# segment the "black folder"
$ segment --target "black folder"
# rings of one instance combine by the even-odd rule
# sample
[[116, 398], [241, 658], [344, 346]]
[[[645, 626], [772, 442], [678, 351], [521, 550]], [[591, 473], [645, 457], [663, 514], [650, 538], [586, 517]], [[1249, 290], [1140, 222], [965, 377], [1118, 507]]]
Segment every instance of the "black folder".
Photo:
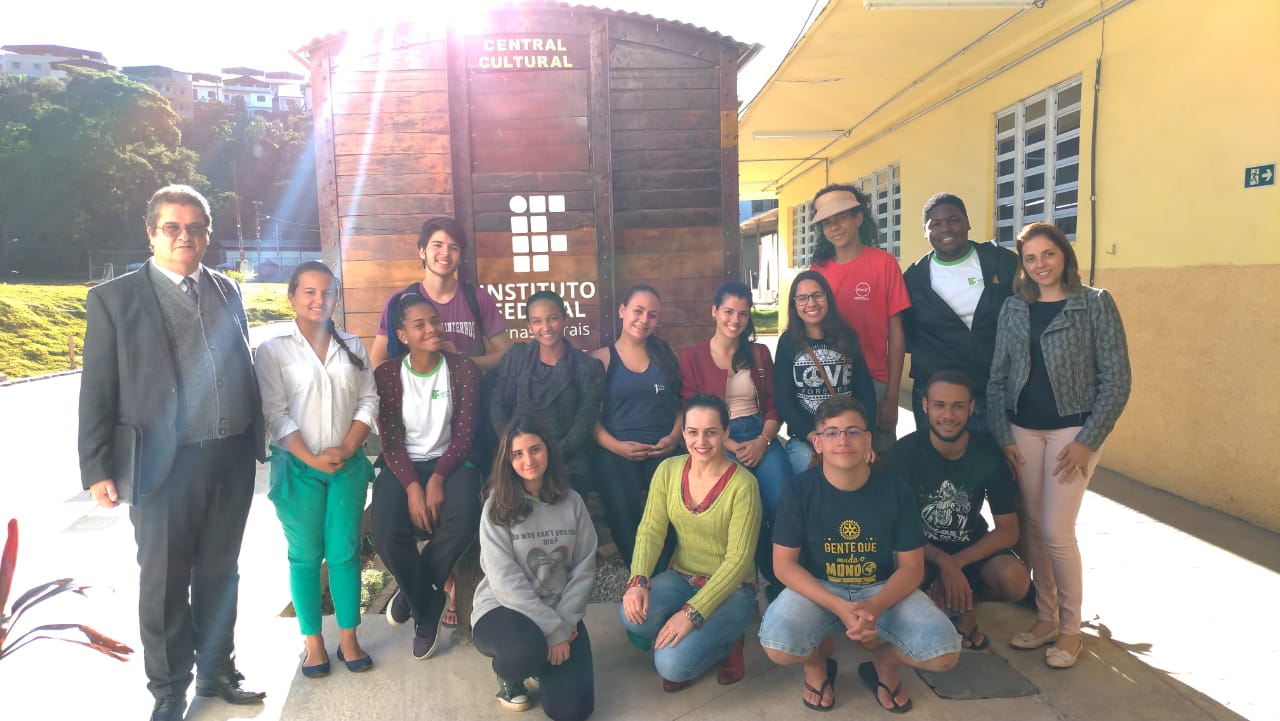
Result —
[[138, 426], [126, 424], [115, 425], [112, 442], [112, 456], [114, 476], [113, 480], [115, 484], [119, 502], [135, 505], [139, 490], [137, 482], [141, 455], [142, 431]]

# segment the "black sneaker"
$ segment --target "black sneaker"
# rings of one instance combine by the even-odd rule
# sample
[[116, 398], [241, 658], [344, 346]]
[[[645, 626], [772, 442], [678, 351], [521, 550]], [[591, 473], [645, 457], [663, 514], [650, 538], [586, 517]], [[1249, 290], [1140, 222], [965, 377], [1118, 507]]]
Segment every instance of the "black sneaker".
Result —
[[499, 678], [499, 688], [496, 696], [503, 707], [511, 711], [526, 711], [532, 706], [527, 690], [522, 681], [509, 681]]
[[418, 620], [415, 626], [415, 637], [413, 641], [412, 650], [413, 657], [418, 660], [426, 660], [434, 654], [439, 644], [441, 638], [440, 629], [442, 616], [447, 604], [447, 595], [438, 590], [433, 589], [424, 618]]
[[399, 588], [388, 605], [385, 614], [389, 624], [395, 628], [407, 622], [412, 616], [411, 607], [407, 597]]

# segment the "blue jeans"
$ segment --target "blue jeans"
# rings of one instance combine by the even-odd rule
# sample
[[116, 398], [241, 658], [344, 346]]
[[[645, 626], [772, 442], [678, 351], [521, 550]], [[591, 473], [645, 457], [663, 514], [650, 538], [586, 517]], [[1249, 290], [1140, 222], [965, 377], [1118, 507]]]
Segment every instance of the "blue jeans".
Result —
[[[745, 633], [745, 629], [756, 609], [756, 596], [754, 587], [744, 585], [738, 588], [712, 613], [705, 620], [701, 629], [694, 629], [674, 647], [654, 650], [654, 664], [662, 679], [678, 682], [692, 680], [727, 656], [734, 642]], [[624, 627], [630, 633], [648, 640], [652, 644], [668, 619], [677, 613], [699, 590], [678, 573], [669, 570], [652, 577], [646, 620], [640, 624], [632, 624], [620, 607], [620, 613]]]
[[786, 444], [786, 453], [793, 474], [797, 475], [807, 470], [815, 454], [813, 447], [803, 437], [791, 437]]
[[[772, 569], [772, 529], [781, 490], [792, 477], [791, 466], [786, 453], [778, 439], [774, 439], [769, 444], [763, 456], [754, 468], [748, 468], [757, 479], [761, 497], [761, 527], [755, 558], [757, 568], [772, 585], [778, 583]], [[737, 442], [746, 442], [759, 437], [762, 433], [764, 422], [761, 414], [731, 419], [729, 427], [730, 438]], [[728, 453], [729, 458], [736, 462], [738, 458], [732, 453]]]
[[[916, 661], [926, 661], [961, 649], [960, 637], [945, 614], [922, 592], [914, 589], [906, 598], [880, 614], [876, 621], [878, 637], [895, 646], [906, 656]], [[804, 657], [812, 653], [825, 637], [844, 633], [846, 627], [837, 616], [794, 590], [786, 588], [768, 608], [761, 623], [759, 634], [761, 645], [790, 655]], [[869, 599], [884, 587], [884, 582], [863, 586], [828, 583], [819, 579], [824, 588], [846, 601]]]
[[[757, 479], [761, 495], [762, 507], [762, 516], [771, 525], [776, 512], [778, 500], [783, 487], [792, 475], [786, 454], [779, 441], [775, 440], [771, 441], [763, 456], [754, 468], [748, 468]], [[729, 437], [736, 442], [744, 442], [752, 440], [762, 435], [764, 422], [760, 414], [731, 419], [729, 426]], [[732, 452], [728, 457], [736, 462], [737, 458]]]

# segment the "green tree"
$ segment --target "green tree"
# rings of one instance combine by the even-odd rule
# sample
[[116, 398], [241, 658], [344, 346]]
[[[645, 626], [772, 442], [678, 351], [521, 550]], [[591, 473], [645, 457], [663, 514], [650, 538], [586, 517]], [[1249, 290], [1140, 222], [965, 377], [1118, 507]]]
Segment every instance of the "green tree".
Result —
[[0, 77], [0, 238], [21, 240], [9, 248], [8, 262], [26, 278], [73, 277], [88, 270], [91, 251], [145, 250], [142, 224], [147, 198], [161, 185], [178, 182], [202, 186], [206, 183], [196, 170], [196, 154], [180, 145], [179, 118], [158, 93], [115, 72], [106, 73], [72, 68], [64, 80]]
[[214, 210], [214, 238], [229, 248], [236, 244], [236, 200], [238, 196], [242, 236], [249, 241], [268, 232], [262, 221], [262, 214], [286, 220], [289, 228], [312, 227], [318, 225], [313, 148], [311, 144], [312, 114], [302, 111], [250, 114], [244, 108], [229, 104], [198, 107], [195, 117], [185, 125], [184, 144], [199, 155], [198, 170], [208, 179], [211, 204]]

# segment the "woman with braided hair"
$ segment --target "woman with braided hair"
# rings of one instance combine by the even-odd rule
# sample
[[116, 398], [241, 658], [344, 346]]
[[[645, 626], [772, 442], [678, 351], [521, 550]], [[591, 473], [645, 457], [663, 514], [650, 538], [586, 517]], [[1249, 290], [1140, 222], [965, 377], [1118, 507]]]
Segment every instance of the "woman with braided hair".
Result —
[[330, 664], [321, 630], [321, 561], [328, 559], [331, 594], [340, 635], [337, 657], [353, 672], [371, 669], [373, 660], [360, 646], [355, 632], [360, 620], [360, 575], [359, 532], [372, 466], [361, 450], [377, 415], [379, 400], [366, 349], [356, 336], [336, 330], [331, 318], [337, 290], [333, 272], [322, 262], [308, 261], [295, 268], [288, 285], [288, 297], [297, 315], [291, 333], [264, 342], [257, 350], [256, 367], [268, 437], [272, 448], [269, 498], [274, 504], [288, 543], [291, 597], [306, 645], [300, 669], [310, 679], [328, 674]]

